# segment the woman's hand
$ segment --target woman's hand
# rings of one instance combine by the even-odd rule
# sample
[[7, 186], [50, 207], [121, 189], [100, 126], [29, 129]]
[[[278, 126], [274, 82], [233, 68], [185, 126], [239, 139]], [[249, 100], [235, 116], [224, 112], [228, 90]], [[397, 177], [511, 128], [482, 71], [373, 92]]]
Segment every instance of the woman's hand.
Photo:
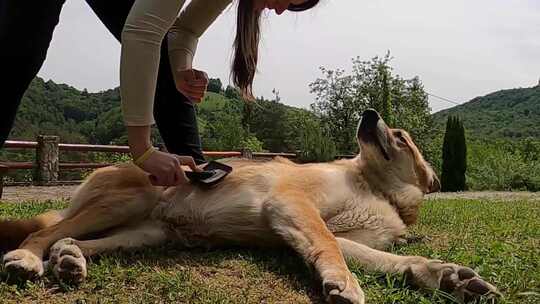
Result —
[[188, 182], [181, 165], [188, 166], [191, 170], [199, 172], [203, 169], [198, 168], [193, 158], [189, 156], [181, 156], [158, 151], [156, 151], [151, 154], [149, 158], [144, 161], [140, 166], [144, 170], [150, 174], [151, 183], [156, 186], [173, 186]]
[[175, 76], [176, 86], [179, 92], [183, 94], [193, 103], [200, 103], [202, 100], [206, 92], [209, 80], [207, 75], [205, 72], [194, 69], [188, 69], [190, 70], [177, 71]]
[[[171, 186], [180, 184], [187, 181], [187, 179], [181, 166], [184, 165], [189, 167], [194, 171], [203, 171], [197, 167], [192, 157], [186, 156], [180, 156], [158, 151], [153, 151], [142, 163], [138, 164], [142, 169], [150, 174], [150, 180], [154, 186]], [[151, 148], [152, 144], [150, 140], [150, 136], [151, 130], [150, 126], [127, 126], [128, 138], [130, 149], [133, 159], [137, 160]]]

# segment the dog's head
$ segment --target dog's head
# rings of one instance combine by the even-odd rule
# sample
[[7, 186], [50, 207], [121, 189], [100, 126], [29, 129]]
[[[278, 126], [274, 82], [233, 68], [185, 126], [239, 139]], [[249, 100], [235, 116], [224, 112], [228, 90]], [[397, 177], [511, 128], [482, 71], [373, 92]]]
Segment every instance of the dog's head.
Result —
[[423, 193], [432, 193], [440, 190], [440, 184], [439, 180], [429, 164], [425, 160], [409, 135], [405, 130], [389, 128], [377, 112], [371, 109], [364, 112], [358, 126], [357, 137], [360, 146], [361, 154], [360, 156], [364, 163], [371, 167], [375, 166], [382, 174], [392, 174], [392, 178], [396, 178], [405, 183], [414, 185], [421, 189]]

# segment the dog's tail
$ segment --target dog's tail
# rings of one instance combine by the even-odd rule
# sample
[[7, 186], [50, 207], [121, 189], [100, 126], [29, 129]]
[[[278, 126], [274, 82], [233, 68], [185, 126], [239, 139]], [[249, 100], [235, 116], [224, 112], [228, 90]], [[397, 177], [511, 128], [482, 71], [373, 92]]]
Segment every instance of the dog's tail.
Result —
[[16, 249], [30, 234], [37, 231], [53, 225], [57, 223], [63, 219], [62, 211], [52, 210], [29, 219], [13, 220], [0, 220], [0, 253], [4, 253], [10, 250]]

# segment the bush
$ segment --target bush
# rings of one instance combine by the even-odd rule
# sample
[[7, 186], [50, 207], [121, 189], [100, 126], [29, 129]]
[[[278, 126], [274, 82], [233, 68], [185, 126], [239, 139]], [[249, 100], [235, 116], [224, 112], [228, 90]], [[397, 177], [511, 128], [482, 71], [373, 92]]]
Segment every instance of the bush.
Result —
[[300, 162], [325, 162], [334, 160], [337, 153], [336, 145], [332, 140], [323, 126], [317, 120], [306, 118], [301, 121], [300, 128], [300, 135], [298, 140], [300, 151], [298, 158]]
[[221, 80], [218, 78], [210, 78], [209, 81], [207, 89], [209, 92], [220, 93], [223, 91], [223, 86]]
[[470, 152], [468, 160], [469, 166], [467, 174], [468, 186], [474, 190], [491, 190], [508, 191], [513, 190], [536, 191], [540, 191], [540, 160], [532, 160], [533, 156], [522, 151], [526, 146], [522, 143], [492, 142], [479, 141], [469, 145]]

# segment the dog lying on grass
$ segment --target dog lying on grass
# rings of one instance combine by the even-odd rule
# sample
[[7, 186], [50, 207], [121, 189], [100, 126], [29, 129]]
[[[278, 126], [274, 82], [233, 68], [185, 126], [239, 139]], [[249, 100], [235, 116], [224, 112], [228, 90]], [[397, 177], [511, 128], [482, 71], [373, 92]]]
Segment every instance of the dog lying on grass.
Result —
[[394, 243], [403, 241], [407, 226], [415, 223], [424, 194], [440, 190], [439, 181], [405, 130], [390, 129], [374, 110], [366, 110], [356, 131], [361, 153], [354, 159], [325, 163], [300, 165], [280, 158], [267, 162], [256, 162], [248, 160], [230, 160], [225, 162], [235, 170], [220, 183], [210, 188], [188, 184], [166, 189], [152, 186], [146, 173], [134, 165], [126, 164], [96, 170], [76, 191], [69, 208], [59, 211], [50, 211], [28, 220], [0, 222], [0, 245], [6, 248], [14, 246], [19, 248], [4, 255], [5, 270], [16, 276], [33, 280], [44, 273], [44, 259], [47, 255], [55, 277], [66, 282], [81, 283], [87, 276], [86, 257], [108, 251], [158, 245], [173, 240], [186, 247], [202, 246], [217, 247], [226, 245], [269, 246], [290, 246], [315, 269], [322, 282], [324, 295], [329, 303], [365, 303], [365, 298], [357, 280], [348, 269], [345, 258], [354, 260], [368, 270], [404, 274], [417, 286], [444, 290], [463, 300], [483, 296], [492, 297], [498, 294], [498, 290], [469, 268], [419, 256], [399, 256], [382, 251]]

